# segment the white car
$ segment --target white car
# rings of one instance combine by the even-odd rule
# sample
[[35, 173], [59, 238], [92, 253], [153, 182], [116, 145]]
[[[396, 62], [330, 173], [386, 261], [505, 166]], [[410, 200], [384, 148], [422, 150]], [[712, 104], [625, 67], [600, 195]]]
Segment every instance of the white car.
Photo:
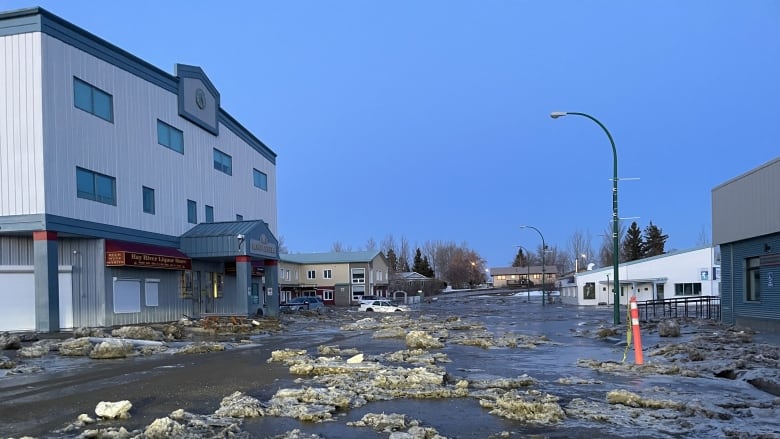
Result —
[[359, 311], [374, 312], [400, 312], [407, 311], [410, 309], [405, 305], [397, 305], [387, 300], [373, 300], [371, 301], [365, 301], [360, 304]]

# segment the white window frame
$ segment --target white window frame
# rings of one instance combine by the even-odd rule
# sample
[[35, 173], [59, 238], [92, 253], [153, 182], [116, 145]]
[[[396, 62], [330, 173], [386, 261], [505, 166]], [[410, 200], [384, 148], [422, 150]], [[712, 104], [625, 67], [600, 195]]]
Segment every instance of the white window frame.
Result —
[[[365, 284], [366, 282], [365, 276], [366, 278], [365, 268], [354, 268], [352, 269], [351, 270], [351, 276], [352, 282], [350, 283], [357, 284]], [[357, 277], [355, 276], [359, 273], [363, 275], [361, 277]]]
[[316, 279], [316, 270], [307, 270], [307, 279], [312, 280], [312, 279]]
[[323, 279], [332, 279], [332, 269], [324, 269], [323, 272]]

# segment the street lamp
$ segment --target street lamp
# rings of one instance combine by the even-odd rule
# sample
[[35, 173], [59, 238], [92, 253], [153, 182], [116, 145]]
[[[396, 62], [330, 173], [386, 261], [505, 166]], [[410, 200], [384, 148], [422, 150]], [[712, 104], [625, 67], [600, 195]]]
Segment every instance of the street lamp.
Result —
[[527, 225], [521, 225], [520, 227], [521, 229], [528, 228], [535, 230], [540, 236], [542, 241], [542, 305], [545, 306], [545, 257], [546, 247], [545, 243], [544, 238], [540, 230], [533, 226]]
[[524, 250], [526, 254], [525, 263], [526, 261], [527, 273], [526, 282], [527, 298], [527, 302], [530, 303], [530, 261], [529, 256], [530, 258], [530, 252], [525, 247], [521, 245], [519, 245], [515, 246]]
[[618, 235], [619, 231], [618, 202], [618, 163], [616, 147], [613, 138], [605, 126], [598, 120], [594, 117], [585, 113], [577, 112], [553, 112], [549, 115], [554, 119], [564, 116], [573, 115], [585, 117], [591, 120], [601, 127], [606, 134], [611, 144], [613, 152], [613, 192], [612, 196], [613, 204], [613, 261], [614, 281], [613, 285], [614, 297], [614, 325], [620, 324], [619, 293], [619, 239]]

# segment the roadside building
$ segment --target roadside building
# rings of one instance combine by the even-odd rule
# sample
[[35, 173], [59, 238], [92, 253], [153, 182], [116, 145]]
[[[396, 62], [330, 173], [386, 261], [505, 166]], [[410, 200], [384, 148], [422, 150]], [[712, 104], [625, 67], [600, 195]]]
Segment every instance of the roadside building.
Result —
[[132, 324], [178, 320], [182, 315], [270, 313], [278, 312], [276, 154], [222, 108], [220, 93], [200, 67], [177, 64], [172, 75], [43, 9], [32, 8], [0, 13], [0, 93], [0, 235], [0, 330], [34, 330], [53, 333], [63, 328]]
[[[493, 279], [493, 287], [498, 288], [519, 288], [536, 287], [541, 288], [542, 284], [552, 287], [558, 281], [558, 273], [557, 266], [553, 265], [546, 265], [543, 270], [541, 265], [536, 266], [500, 267], [490, 268], [489, 272]], [[544, 282], [541, 281], [544, 275]]]
[[347, 306], [357, 302], [365, 296], [387, 297], [389, 281], [387, 260], [381, 251], [361, 251], [357, 252], [336, 252], [280, 254], [280, 276], [281, 300], [285, 301], [295, 297], [315, 295], [321, 297], [327, 305]]
[[[619, 302], [625, 306], [633, 295], [639, 301], [656, 300], [685, 297], [719, 296], [720, 269], [715, 248], [707, 246], [686, 250], [669, 252], [661, 255], [619, 264], [620, 287], [619, 292]], [[615, 302], [613, 289], [614, 279], [610, 280], [614, 273], [612, 265], [595, 270], [582, 272], [561, 278], [559, 285], [562, 303], [577, 305], [611, 305]]]
[[745, 325], [764, 331], [780, 332], [780, 198], [777, 191], [780, 186], [780, 157], [759, 166], [712, 189], [712, 209], [713, 243], [720, 246], [722, 258], [722, 319], [724, 323]]

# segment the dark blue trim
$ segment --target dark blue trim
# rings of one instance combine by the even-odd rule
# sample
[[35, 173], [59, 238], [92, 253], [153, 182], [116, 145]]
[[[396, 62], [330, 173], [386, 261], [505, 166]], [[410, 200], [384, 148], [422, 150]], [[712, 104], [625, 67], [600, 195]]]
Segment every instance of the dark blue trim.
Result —
[[46, 214], [34, 214], [36, 215], [0, 216], [0, 234], [7, 232], [18, 234], [30, 234], [34, 231], [46, 230], [56, 232], [62, 235], [69, 235], [96, 238], [111, 239], [178, 248], [180, 242], [178, 236], [173, 236], [122, 227]]
[[41, 19], [40, 15], [25, 15], [17, 16], [16, 12], [21, 12], [19, 11], [12, 11], [12, 12], [0, 14], [0, 36], [4, 36], [35, 32], [41, 30]]
[[235, 119], [222, 109], [220, 109], [218, 116], [219, 123], [224, 125], [235, 134], [273, 164], [275, 165], [277, 155], [268, 147]]
[[[177, 77], [160, 69], [136, 56], [39, 7], [0, 13], [0, 36], [20, 34], [39, 31], [122, 69], [164, 89], [175, 94], [179, 94], [179, 82]], [[254, 135], [219, 106], [219, 94], [216, 92], [217, 114], [217, 124], [221, 123], [272, 163], [276, 165], [276, 154]], [[213, 88], [213, 84], [206, 78], [207, 85]]]

